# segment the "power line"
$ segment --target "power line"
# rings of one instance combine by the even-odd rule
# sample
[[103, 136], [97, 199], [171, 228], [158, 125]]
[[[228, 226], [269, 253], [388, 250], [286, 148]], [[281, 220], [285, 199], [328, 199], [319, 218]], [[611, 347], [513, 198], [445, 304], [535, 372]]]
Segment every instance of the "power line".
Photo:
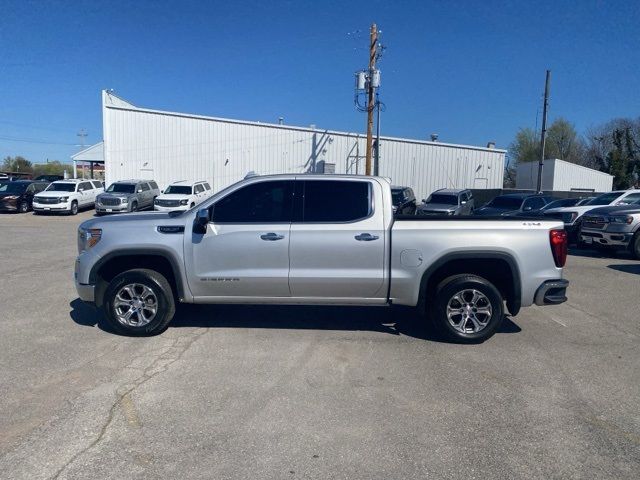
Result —
[[80, 145], [72, 143], [57, 142], [39, 139], [27, 138], [12, 137], [8, 136], [0, 135], [0, 140], [15, 142], [19, 142], [37, 144], [57, 145], [74, 146], [80, 146]]

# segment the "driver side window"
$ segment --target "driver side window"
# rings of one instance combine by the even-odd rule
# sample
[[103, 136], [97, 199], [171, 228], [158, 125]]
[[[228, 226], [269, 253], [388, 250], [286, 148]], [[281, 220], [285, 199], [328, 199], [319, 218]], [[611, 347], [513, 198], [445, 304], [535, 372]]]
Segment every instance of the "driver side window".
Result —
[[293, 181], [266, 181], [245, 186], [231, 193], [217, 202], [213, 209], [213, 222], [218, 223], [290, 223], [292, 217], [293, 195]]

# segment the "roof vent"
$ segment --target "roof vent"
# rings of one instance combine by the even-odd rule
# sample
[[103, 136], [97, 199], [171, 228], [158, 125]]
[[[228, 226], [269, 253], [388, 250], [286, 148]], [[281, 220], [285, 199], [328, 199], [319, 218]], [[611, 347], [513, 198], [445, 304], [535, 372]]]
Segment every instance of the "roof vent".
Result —
[[432, 133], [430, 136], [432, 142], [437, 142], [438, 140], [439, 135], [436, 133]]
[[491, 141], [487, 143], [487, 147], [485, 148], [494, 149], [495, 149], [496, 145], [494, 141]]

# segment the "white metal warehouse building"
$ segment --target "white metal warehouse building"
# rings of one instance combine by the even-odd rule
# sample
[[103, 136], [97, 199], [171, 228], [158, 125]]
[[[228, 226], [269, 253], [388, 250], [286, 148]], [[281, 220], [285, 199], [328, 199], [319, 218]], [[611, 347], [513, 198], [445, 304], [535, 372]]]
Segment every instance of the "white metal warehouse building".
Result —
[[[612, 190], [613, 176], [597, 170], [558, 159], [549, 159], [544, 161], [541, 185], [542, 191], [572, 191], [595, 192], [608, 192]], [[518, 164], [516, 170], [516, 189], [537, 189], [538, 161]]]
[[[177, 180], [209, 180], [216, 191], [239, 180], [252, 171], [258, 174], [291, 173], [329, 173], [364, 174], [366, 137], [362, 134], [234, 120], [139, 108], [107, 91], [103, 91], [102, 100], [105, 173], [107, 184], [117, 180], [134, 178], [155, 179], [162, 188]], [[379, 172], [381, 176], [389, 177], [393, 184], [413, 187], [418, 200], [440, 188], [502, 188], [505, 150], [399, 138], [381, 137]]]

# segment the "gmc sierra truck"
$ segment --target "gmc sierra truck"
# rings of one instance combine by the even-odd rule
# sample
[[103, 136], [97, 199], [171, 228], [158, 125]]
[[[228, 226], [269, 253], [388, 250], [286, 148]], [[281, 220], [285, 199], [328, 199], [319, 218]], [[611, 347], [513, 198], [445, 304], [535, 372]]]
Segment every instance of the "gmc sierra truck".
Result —
[[486, 340], [500, 327], [506, 308], [512, 316], [525, 306], [558, 304], [565, 301], [568, 282], [561, 276], [567, 253], [567, 238], [561, 221], [517, 218], [467, 217], [393, 216], [390, 182], [382, 177], [303, 175], [253, 176], [230, 186], [186, 212], [135, 213], [88, 220], [78, 228], [78, 255], [75, 266], [75, 284], [80, 298], [99, 307], [115, 330], [130, 335], [155, 335], [165, 330], [174, 315], [176, 302], [211, 304], [219, 303], [349, 305], [412, 305], [427, 313], [439, 330], [454, 341], [468, 343]]

